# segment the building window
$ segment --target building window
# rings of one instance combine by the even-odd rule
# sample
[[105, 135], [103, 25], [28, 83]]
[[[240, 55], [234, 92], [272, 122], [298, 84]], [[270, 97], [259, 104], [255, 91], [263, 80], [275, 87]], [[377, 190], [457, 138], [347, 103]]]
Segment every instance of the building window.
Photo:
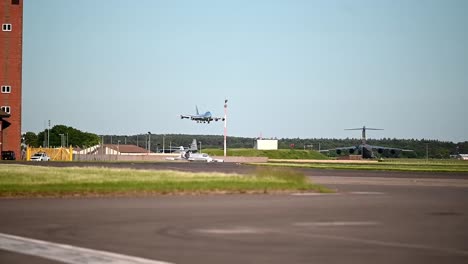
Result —
[[12, 0], [11, 4], [12, 2], [12, 5], [19, 5], [20, 0]]
[[10, 114], [11, 112], [10, 106], [1, 106], [0, 109], [1, 110], [6, 113]]
[[12, 24], [2, 24], [2, 31], [12, 31]]
[[1, 86], [1, 93], [11, 93], [11, 86]]

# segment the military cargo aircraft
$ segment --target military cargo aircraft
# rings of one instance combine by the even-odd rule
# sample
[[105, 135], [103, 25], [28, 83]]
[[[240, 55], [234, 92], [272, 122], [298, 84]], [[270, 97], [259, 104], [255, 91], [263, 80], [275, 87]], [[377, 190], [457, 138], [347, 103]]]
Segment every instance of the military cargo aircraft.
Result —
[[404, 149], [387, 147], [380, 146], [376, 146], [367, 144], [366, 134], [366, 130], [384, 130], [377, 128], [366, 128], [364, 125], [362, 128], [358, 128], [346, 129], [344, 130], [361, 130], [362, 132], [361, 144], [354, 146], [344, 147], [340, 147], [332, 149], [322, 150], [319, 152], [337, 151], [335, 152], [339, 155], [344, 152], [348, 152], [349, 154], [353, 154], [362, 155], [362, 158], [368, 159], [375, 158], [373, 151], [374, 149], [380, 154], [386, 156], [397, 156], [401, 152], [408, 152], [413, 150]]

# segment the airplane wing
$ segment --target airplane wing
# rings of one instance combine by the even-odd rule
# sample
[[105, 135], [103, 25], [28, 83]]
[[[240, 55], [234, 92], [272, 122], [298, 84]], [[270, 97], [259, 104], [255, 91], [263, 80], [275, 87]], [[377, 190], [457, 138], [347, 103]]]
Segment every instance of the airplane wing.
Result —
[[190, 115], [180, 115], [180, 118], [183, 119], [190, 119], [193, 117]]
[[337, 151], [354, 150], [358, 148], [355, 146], [351, 146], [349, 147], [339, 147], [331, 149], [321, 150], [319, 151], [322, 152]]
[[414, 151], [415, 150], [404, 149], [388, 147], [377, 146], [371, 145], [367, 145], [373, 149], [379, 150], [378, 151], [379, 153], [383, 152], [385, 150], [395, 151], [408, 152]]
[[180, 118], [183, 119], [199, 120], [204, 121], [202, 120], [206, 120], [206, 118], [200, 116], [194, 115], [180, 115]]
[[226, 119], [223, 117], [212, 117], [211, 120], [218, 121], [220, 120], [223, 121]]

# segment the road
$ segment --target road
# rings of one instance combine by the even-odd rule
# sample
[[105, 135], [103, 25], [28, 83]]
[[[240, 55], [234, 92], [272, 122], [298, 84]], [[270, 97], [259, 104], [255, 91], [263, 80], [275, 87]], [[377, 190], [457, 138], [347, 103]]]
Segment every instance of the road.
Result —
[[[463, 175], [437, 174], [419, 174], [372, 172], [361, 173], [354, 171], [327, 171], [320, 175], [312, 170], [305, 173], [338, 191], [337, 193], [323, 195], [311, 194], [159, 196], [139, 198], [125, 197], [115, 198], [15, 199], [0, 199], [0, 249], [0, 263], [110, 263], [142, 263], [146, 261], [174, 263], [468, 263], [468, 188], [464, 185], [467, 179]], [[215, 166], [231, 172], [252, 170], [240, 165], [233, 167]], [[189, 165], [185, 170], [192, 171], [196, 165]], [[429, 180], [429, 183], [419, 184], [421, 179]], [[15, 242], [13, 249], [4, 249]]]

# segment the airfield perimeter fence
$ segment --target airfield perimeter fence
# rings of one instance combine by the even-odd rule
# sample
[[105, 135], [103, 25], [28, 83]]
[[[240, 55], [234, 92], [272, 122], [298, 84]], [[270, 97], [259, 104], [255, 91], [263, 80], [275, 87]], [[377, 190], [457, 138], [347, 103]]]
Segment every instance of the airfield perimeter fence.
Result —
[[[169, 161], [165, 158], [174, 158], [180, 156], [177, 154], [150, 154], [128, 155], [122, 154], [118, 155], [106, 154], [73, 154], [73, 161], [107, 161], [111, 162], [116, 161], [132, 161], [136, 162], [140, 161], [145, 162], [160, 162], [164, 161], [173, 162], [186, 162], [186, 160], [181, 160]], [[230, 156], [226, 157], [220, 156], [218, 157], [216, 156], [212, 158], [224, 160], [224, 162], [245, 163], [261, 163], [268, 162], [268, 157], [244, 157]]]
[[47, 154], [53, 162], [54, 161], [72, 161], [73, 159], [72, 154], [73, 150], [72, 147], [67, 148], [63, 147], [55, 148], [46, 148], [40, 147], [36, 148], [27, 146], [29, 147], [26, 148], [25, 158], [28, 162], [33, 154], [42, 152]]

